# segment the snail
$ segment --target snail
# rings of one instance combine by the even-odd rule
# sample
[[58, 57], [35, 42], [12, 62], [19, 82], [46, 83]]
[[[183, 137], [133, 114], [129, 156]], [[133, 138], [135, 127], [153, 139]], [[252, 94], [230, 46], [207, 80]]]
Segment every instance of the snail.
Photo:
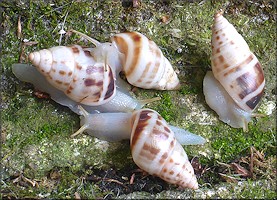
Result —
[[78, 45], [74, 45], [69, 47], [63, 46], [58, 46], [30, 53], [29, 55], [29, 59], [32, 63], [46, 78], [48, 82], [56, 88], [64, 92], [68, 97], [77, 102], [87, 105], [93, 105], [95, 106], [103, 104], [107, 102], [115, 96], [115, 82], [113, 73], [110, 67], [104, 63], [96, 62], [89, 52]]
[[244, 131], [248, 131], [248, 124], [254, 114], [253, 113], [262, 97], [265, 84], [264, 74], [261, 65], [255, 55], [250, 50], [246, 42], [240, 34], [236, 31], [235, 27], [231, 24], [222, 16], [222, 12], [217, 12], [214, 17], [214, 24], [212, 28], [212, 58], [211, 56], [212, 73], [208, 71], [205, 77], [204, 76], [203, 87], [204, 93], [207, 104], [218, 114], [220, 119], [231, 126], [237, 128], [243, 128]]
[[14, 74], [19, 80], [31, 83], [40, 91], [48, 93], [53, 100], [61, 105], [69, 107], [71, 110], [77, 114], [80, 114], [77, 106], [80, 105], [84, 107], [89, 113], [104, 112], [130, 112], [142, 108], [146, 104], [160, 99], [160, 97], [156, 97], [151, 99], [139, 100], [135, 99], [122, 88], [117, 88], [115, 96], [109, 101], [104, 104], [100, 105], [94, 106], [85, 105], [75, 101], [70, 98], [63, 92], [59, 90], [52, 85], [47, 81], [45, 76], [40, 73], [37, 69], [31, 65], [27, 64], [12, 64], [12, 70]]
[[[80, 35], [92, 42], [95, 46], [95, 48], [90, 48], [91, 55], [100, 62], [104, 62], [104, 60], [112, 67], [117, 75], [122, 71], [124, 72], [128, 82], [134, 86], [146, 89], [169, 90], [176, 90], [180, 88], [179, 80], [172, 66], [168, 60], [163, 54], [160, 49], [155, 43], [139, 32], [128, 32], [116, 34], [110, 38], [113, 43], [101, 43], [94, 39], [86, 35], [75, 30], [69, 30]], [[119, 79], [118, 75], [117, 79]]]
[[183, 129], [168, 125], [166, 121], [155, 111], [150, 109], [143, 109], [137, 110], [132, 113], [106, 113], [90, 114], [80, 106], [78, 106], [82, 115], [80, 123], [82, 127], [71, 136], [73, 137], [84, 131], [88, 132], [89, 134], [104, 140], [115, 141], [130, 138], [131, 151], [134, 162], [142, 169], [152, 175], [157, 176], [170, 183], [175, 184], [184, 188], [198, 189], [198, 184], [193, 169], [181, 144], [189, 145], [190, 144], [201, 144], [205, 143], [205, 139], [200, 136], [191, 133]]

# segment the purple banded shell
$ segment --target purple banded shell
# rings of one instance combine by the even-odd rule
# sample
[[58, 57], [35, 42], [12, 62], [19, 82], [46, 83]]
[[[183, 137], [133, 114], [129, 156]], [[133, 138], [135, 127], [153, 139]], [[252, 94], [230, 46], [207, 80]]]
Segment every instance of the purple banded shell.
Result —
[[118, 48], [119, 52], [123, 54], [121, 57], [123, 67], [122, 67], [127, 79], [129, 83], [135, 86], [147, 89], [168, 90], [172, 90], [179, 89], [180, 87], [179, 79], [178, 78], [167, 58], [165, 58], [159, 47], [152, 41], [142, 34], [137, 32], [127, 32], [125, 33], [121, 33], [114, 35], [111, 39], [112, 43]]
[[166, 121], [155, 111], [148, 109], [142, 109], [134, 112], [131, 120], [133, 125], [130, 142], [132, 155], [134, 162], [142, 169], [152, 175], [157, 176], [170, 183], [178, 185], [184, 188], [198, 189], [198, 184], [192, 167], [189, 161], [186, 153], [180, 144], [176, 139], [173, 131], [169, 127]]
[[240, 108], [248, 112], [252, 112], [256, 107], [262, 97], [265, 84], [264, 74], [261, 65], [255, 55], [250, 50], [247, 44], [241, 35], [236, 31], [235, 27], [231, 24], [223, 17], [221, 11], [214, 15], [214, 24], [212, 28], [212, 55], [211, 59], [212, 69], [214, 76], [220, 83]]
[[111, 100], [115, 94], [115, 83], [111, 67], [102, 63], [96, 63], [90, 52], [77, 45], [74, 45], [69, 47], [61, 46], [53, 47], [49, 49], [45, 49], [35, 52], [29, 54], [29, 59], [32, 63], [46, 78], [49, 83], [56, 88], [64, 92], [71, 99], [82, 104], [94, 106], [103, 104]]

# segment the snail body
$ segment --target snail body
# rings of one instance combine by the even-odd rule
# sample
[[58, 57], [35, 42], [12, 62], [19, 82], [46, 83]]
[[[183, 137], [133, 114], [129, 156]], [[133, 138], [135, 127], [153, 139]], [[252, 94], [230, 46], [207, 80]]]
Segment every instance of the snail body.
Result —
[[[180, 128], [168, 125], [166, 121], [155, 111], [150, 109], [143, 109], [137, 110], [132, 113], [108, 113], [88, 114], [80, 105], [81, 115], [81, 127], [72, 137], [84, 131], [96, 137], [110, 141], [115, 141], [125, 139], [130, 139], [131, 150], [134, 162], [142, 169], [150, 174], [157, 176], [166, 181], [173, 184], [176, 184], [184, 188], [198, 189], [198, 184], [192, 167], [185, 152], [180, 143], [188, 145], [189, 144], [201, 144], [205, 143], [205, 139], [200, 136], [191, 133]], [[176, 130], [176, 134], [172, 131], [172, 130]]]
[[115, 96], [115, 81], [111, 67], [103, 63], [96, 62], [89, 52], [78, 45], [74, 45], [69, 47], [61, 46], [53, 47], [49, 49], [45, 49], [29, 54], [29, 58], [32, 63], [46, 78], [48, 82], [56, 88], [64, 92], [68, 97], [77, 102], [87, 105], [100, 105], [106, 103]]
[[91, 55], [100, 61], [106, 60], [106, 61], [113, 69], [118, 79], [120, 79], [118, 75], [120, 71], [123, 71], [129, 83], [134, 86], [146, 89], [169, 90], [175, 90], [180, 88], [179, 80], [172, 66], [168, 60], [163, 54], [158, 46], [152, 41], [142, 34], [137, 32], [128, 32], [116, 34], [110, 38], [113, 43], [101, 43], [94, 39], [84, 34], [74, 30], [70, 30], [84, 37], [90, 41], [95, 45], [95, 48], [90, 48]]
[[61, 105], [69, 107], [71, 110], [77, 114], [80, 114], [78, 107], [79, 104], [86, 109], [89, 113], [106, 112], [131, 112], [135, 110], [140, 109], [146, 104], [158, 99], [160, 98], [155, 98], [143, 100], [138, 100], [134, 98], [130, 95], [122, 88], [118, 88], [114, 97], [109, 101], [104, 104], [99, 105], [95, 106], [86, 105], [75, 101], [67, 96], [63, 91], [59, 90], [48, 82], [45, 76], [41, 73], [36, 68], [31, 65], [27, 64], [13, 64], [12, 69], [13, 72], [18, 79], [22, 81], [32, 83], [35, 87], [37, 89], [43, 92], [48, 93], [53, 100]]
[[[207, 73], [204, 79], [203, 88], [206, 100], [209, 106], [217, 112], [221, 120], [233, 127], [238, 128], [242, 127], [246, 132], [248, 128], [247, 125], [251, 118], [251, 114], [256, 108], [262, 96], [265, 84], [264, 74], [261, 65], [255, 55], [250, 50], [247, 44], [241, 35], [236, 31], [235, 27], [231, 24], [223, 17], [221, 12], [215, 13], [214, 24], [212, 30], [212, 54], [211, 61], [213, 74]], [[215, 89], [211, 89], [215, 84], [221, 84], [216, 88], [221, 90], [224, 89], [224, 92], [217, 92], [218, 96], [214, 97]], [[227, 104], [222, 104], [223, 100]], [[214, 77], [217, 81], [213, 80]], [[223, 106], [218, 106], [220, 104]]]

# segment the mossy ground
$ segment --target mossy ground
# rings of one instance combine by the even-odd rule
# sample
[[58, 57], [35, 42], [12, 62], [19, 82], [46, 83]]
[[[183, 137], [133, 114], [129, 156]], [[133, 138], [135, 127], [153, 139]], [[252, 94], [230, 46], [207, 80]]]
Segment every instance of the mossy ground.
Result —
[[[1, 68], [2, 72], [1, 81], [1, 123], [1, 198], [110, 198], [114, 197], [143, 198], [217, 198], [276, 198], [276, 117], [275, 104], [276, 88], [276, 13], [274, 1], [210, 1], [142, 1], [135, 9], [129, 1], [76, 1], [72, 0], [60, 1], [37, 1], [1, 1]], [[73, 28], [103, 42], [108, 40], [112, 33], [137, 30], [156, 42], [173, 65], [179, 76], [182, 84], [181, 91], [158, 91], [138, 89], [133, 90], [135, 96], [140, 99], [159, 96], [163, 99], [147, 106], [156, 110], [171, 124], [182, 127], [206, 138], [208, 142], [202, 146], [184, 146], [190, 159], [194, 158], [195, 169], [200, 185], [200, 190], [193, 192], [188, 190], [180, 191], [157, 178], [146, 176], [137, 171], [131, 157], [128, 142], [108, 143], [83, 135], [73, 139], [69, 136], [79, 128], [79, 118], [68, 109], [61, 106], [49, 99], [38, 99], [34, 94], [33, 87], [16, 79], [11, 71], [11, 65], [19, 61], [23, 39], [38, 42], [36, 46], [25, 46], [25, 54], [35, 50], [57, 46], [60, 38], [59, 32], [62, 28], [66, 30]], [[221, 8], [225, 9], [225, 16], [243, 36], [264, 67], [266, 82], [265, 95], [257, 112], [268, 116], [253, 119], [249, 126], [249, 132], [245, 133], [240, 129], [234, 129], [220, 121], [214, 112], [206, 105], [202, 89], [202, 82], [206, 71], [210, 70], [210, 48], [211, 28], [214, 13]], [[62, 46], [76, 43], [87, 44], [75, 35], [69, 37], [64, 35], [61, 41]], [[252, 176], [241, 176], [233, 163], [238, 163], [246, 170], [253, 170]], [[21, 22], [21, 37], [17, 36], [19, 17]], [[130, 178], [135, 173], [134, 184], [129, 184]], [[255, 162], [251, 169], [251, 155]], [[144, 191], [140, 193], [131, 193], [136, 191]], [[256, 151], [251, 153], [252, 146]]]

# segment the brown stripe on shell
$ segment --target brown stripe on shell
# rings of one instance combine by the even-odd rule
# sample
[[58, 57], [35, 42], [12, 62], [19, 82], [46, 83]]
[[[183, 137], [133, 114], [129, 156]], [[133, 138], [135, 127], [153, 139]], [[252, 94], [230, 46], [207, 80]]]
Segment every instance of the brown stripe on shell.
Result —
[[261, 92], [257, 95], [246, 102], [246, 105], [253, 110], [254, 110], [257, 105], [258, 104], [260, 100], [263, 95], [263, 89], [262, 92]]
[[156, 123], [159, 127], [160, 126], [162, 125], [162, 122], [159, 120], [157, 120]]
[[168, 128], [169, 127], [164, 126], [164, 130], [169, 133], [172, 131]]
[[67, 73], [65, 71], [61, 70], [59, 70], [59, 74], [61, 75], [65, 75]]
[[75, 52], [76, 54], [80, 52], [78, 48], [74, 46], [71, 47], [71, 48], [74, 54]]
[[77, 64], [76, 67], [78, 70], [81, 70], [82, 68], [83, 67]]
[[160, 52], [158, 48], [156, 48], [156, 61], [155, 66], [152, 73], [155, 73], [153, 74], [157, 73], [160, 67], [162, 56], [161, 50]]
[[109, 73], [109, 83], [107, 91], [104, 98], [105, 100], [109, 98], [114, 94], [115, 90], [114, 86], [115, 86], [113, 75], [112, 70], [110, 70]]
[[155, 57], [154, 69], [151, 72], [151, 76], [149, 78], [151, 81], [152, 79], [151, 84], [152, 84], [160, 68], [162, 56], [162, 54], [158, 47], [157, 46], [153, 41], [149, 40], [149, 48], [150, 52], [154, 55], [152, 56]]
[[221, 63], [225, 63], [225, 60], [223, 56], [221, 54], [218, 58], [220, 62]]
[[223, 77], [224, 75], [225, 77], [234, 72], [240, 71], [243, 67], [244, 66], [249, 64], [254, 58], [255, 57], [251, 54], [248, 58], [246, 58], [243, 62], [236, 66], [231, 69], [225, 73], [224, 73]]
[[154, 128], [152, 132], [153, 135], [159, 136], [160, 140], [166, 140], [170, 137], [169, 136], [166, 132], [162, 132], [154, 127]]
[[71, 86], [69, 86], [68, 90], [65, 92], [68, 94], [72, 93], [71, 92], [74, 88]]
[[146, 77], [146, 76], [149, 71], [150, 67], [152, 63], [150, 62], [148, 62], [144, 69], [144, 70], [139, 80], [138, 81], [138, 82], [142, 82], [142, 79]]
[[[133, 54], [132, 57], [132, 63], [130, 65], [130, 69], [129, 67], [127, 71], [125, 71], [127, 77], [134, 72], [137, 67], [140, 67], [136, 65], [138, 65], [138, 64], [141, 52], [141, 48], [142, 42], [141, 43], [142, 37], [140, 35], [134, 32], [130, 32], [132, 33], [129, 33], [130, 37], [133, 39], [134, 45], [134, 51], [131, 53]], [[126, 56], [127, 58], [127, 55]]]
[[98, 73], [103, 74], [104, 72], [104, 68], [103, 67], [89, 66], [88, 66], [86, 70], [86, 73], [89, 74]]
[[[136, 128], [135, 126], [135, 130], [132, 138], [132, 142], [131, 146], [135, 146], [137, 142], [140, 137], [140, 135], [141, 133], [148, 124], [148, 122], [147, 121], [152, 117], [148, 114], [152, 111], [144, 110], [140, 112], [138, 122]], [[132, 119], [132, 123], [133, 125], [134, 121], [135, 116], [133, 116]]]
[[148, 143], [144, 143], [143, 148], [142, 149], [149, 152], [154, 155], [157, 155], [160, 151], [160, 149], [159, 149], [147, 144]]
[[160, 164], [163, 164], [168, 157], [168, 153], [166, 151], [162, 156], [160, 160], [159, 161]]
[[86, 50], [84, 50], [84, 52], [85, 56], [90, 57], [92, 57], [92, 54], [91, 56], [90, 51]]
[[98, 81], [98, 83], [97, 81], [95, 85], [99, 87], [102, 87], [103, 85], [103, 81]]
[[118, 48], [121, 53], [125, 54], [126, 59], [128, 56], [128, 45], [126, 41], [120, 36], [114, 35], [116, 36], [113, 36], [112, 40], [117, 44]]
[[88, 78], [84, 80], [84, 84], [86, 87], [90, 87], [91, 86], [96, 85], [96, 80], [94, 79]]
[[149, 154], [149, 152], [141, 151], [140, 154], [141, 157], [147, 158], [147, 159], [152, 161], [153, 160], [155, 159], [156, 155], [152, 154]]
[[170, 147], [173, 148], [175, 143], [175, 140], [172, 140], [170, 144]]
[[58, 84], [62, 84], [63, 82], [59, 80], [55, 80], [56, 83]]
[[[97, 98], [96, 99], [100, 99], [101, 93], [100, 91], [93, 93], [93, 96]], [[97, 101], [98, 101], [99, 100], [97, 100]]]
[[253, 92], [262, 84], [264, 80], [264, 76], [262, 71], [261, 66], [259, 62], [258, 61], [254, 67], [254, 71], [256, 72], [252, 73], [248, 72], [242, 75], [236, 79], [237, 84], [239, 85], [242, 90], [242, 91], [239, 95], [240, 98], [242, 99], [249, 94]]

